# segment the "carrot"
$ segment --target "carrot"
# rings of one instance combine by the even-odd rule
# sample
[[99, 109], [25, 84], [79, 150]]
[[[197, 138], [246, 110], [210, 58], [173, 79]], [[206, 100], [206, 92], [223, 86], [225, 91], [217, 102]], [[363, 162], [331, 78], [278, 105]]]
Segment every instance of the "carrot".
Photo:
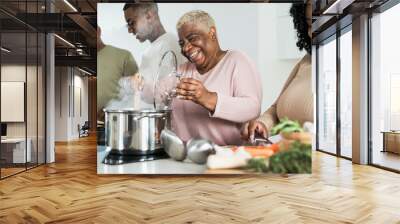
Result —
[[[274, 152], [278, 152], [279, 150], [279, 144], [277, 143], [273, 144], [272, 144], [264, 146], [260, 145], [261, 146], [242, 146], [240, 147], [244, 147], [246, 149], [251, 149], [268, 150], [272, 150]], [[234, 151], [236, 151], [240, 146], [233, 146], [235, 147], [230, 148]]]
[[274, 153], [275, 152], [270, 149], [256, 149], [246, 148], [245, 151], [249, 153], [252, 157], [258, 157], [267, 158], [273, 155]]
[[[274, 154], [279, 146], [239, 146], [242, 148], [247, 152], [253, 157], [260, 157], [267, 158]], [[239, 149], [239, 147], [235, 146], [230, 149], [235, 152], [235, 151]]]
[[271, 150], [275, 153], [279, 151], [279, 144], [275, 143], [276, 144], [271, 144], [270, 147]]

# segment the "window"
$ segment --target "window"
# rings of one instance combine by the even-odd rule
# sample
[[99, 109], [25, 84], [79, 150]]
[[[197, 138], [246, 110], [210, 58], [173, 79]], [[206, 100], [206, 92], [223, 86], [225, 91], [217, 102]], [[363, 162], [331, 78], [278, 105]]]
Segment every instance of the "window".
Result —
[[346, 32], [340, 36], [340, 155], [345, 157], [352, 158], [352, 38], [351, 25], [348, 32]]
[[[0, 59], [0, 80], [1, 98], [8, 96], [8, 104], [3, 100], [0, 106], [0, 110], [2, 115], [1, 121], [2, 127], [7, 127], [2, 132], [2, 138], [0, 146], [0, 179], [10, 176], [45, 163], [45, 60], [46, 56], [45, 47], [46, 41], [45, 34], [31, 27], [7, 14], [0, 12], [0, 16], [5, 21], [10, 21], [1, 24], [0, 35], [1, 56]], [[24, 13], [38, 13], [42, 10], [41, 5], [44, 5], [45, 1], [23, 2], [22, 1], [17, 4], [21, 11], [21, 16]], [[0, 7], [12, 5], [16, 5], [11, 1], [1, 1]]]
[[318, 46], [318, 52], [318, 96], [318, 115], [318, 142], [317, 149], [328, 152], [336, 154], [336, 88], [336, 38], [324, 44]]
[[396, 170], [400, 170], [400, 64], [398, 60], [398, 55], [400, 51], [400, 27], [397, 25], [400, 20], [400, 6], [399, 4], [379, 14], [374, 14], [371, 20], [371, 83], [370, 113], [371, 125], [370, 129], [372, 144], [371, 155], [371, 160], [372, 164]]
[[390, 130], [400, 130], [400, 79], [400, 73], [390, 74], [390, 108], [389, 112], [390, 114], [389, 120]]

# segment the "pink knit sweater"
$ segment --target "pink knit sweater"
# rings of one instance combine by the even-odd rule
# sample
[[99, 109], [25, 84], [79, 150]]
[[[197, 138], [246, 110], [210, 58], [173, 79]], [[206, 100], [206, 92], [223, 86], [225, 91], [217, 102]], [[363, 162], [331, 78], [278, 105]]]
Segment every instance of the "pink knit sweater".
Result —
[[219, 145], [238, 145], [242, 143], [240, 135], [240, 129], [242, 124], [259, 116], [262, 98], [262, 89], [260, 75], [251, 59], [243, 53], [238, 51], [228, 51], [217, 65], [205, 74], [200, 74], [196, 69], [194, 64], [187, 62], [179, 67], [178, 72], [184, 76], [200, 80], [209, 91], [216, 92], [218, 97], [215, 112], [211, 115], [208, 110], [194, 102], [175, 98], [172, 103], [172, 124], [173, 130], [182, 140], [186, 141], [194, 137], [198, 137], [208, 139]]

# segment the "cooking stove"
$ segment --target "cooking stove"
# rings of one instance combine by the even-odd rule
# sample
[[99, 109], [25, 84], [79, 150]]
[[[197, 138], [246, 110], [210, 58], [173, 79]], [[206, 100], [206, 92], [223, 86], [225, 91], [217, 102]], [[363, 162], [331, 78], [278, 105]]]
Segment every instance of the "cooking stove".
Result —
[[169, 158], [168, 154], [163, 150], [160, 150], [159, 152], [152, 154], [141, 155], [133, 154], [122, 154], [111, 151], [107, 154], [103, 160], [103, 163], [109, 165], [117, 165], [129, 163], [139, 162], [150, 161], [154, 160], [161, 159]]

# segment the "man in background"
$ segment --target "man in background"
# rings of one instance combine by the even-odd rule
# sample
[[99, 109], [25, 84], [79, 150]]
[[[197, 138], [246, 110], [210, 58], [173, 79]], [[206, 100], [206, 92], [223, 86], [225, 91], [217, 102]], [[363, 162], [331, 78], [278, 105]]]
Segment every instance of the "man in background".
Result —
[[111, 100], [117, 100], [121, 91], [121, 84], [120, 86], [121, 79], [127, 78], [128, 79], [134, 76], [138, 71], [138, 67], [136, 62], [132, 55], [129, 51], [122, 49], [109, 45], [104, 44], [101, 38], [101, 29], [99, 26], [97, 29], [97, 74], [97, 114], [98, 116], [97, 120], [104, 123], [104, 114], [103, 110]]
[[166, 74], [159, 71], [159, 65], [163, 55], [167, 52], [170, 51], [174, 52], [177, 58], [177, 65], [179, 65], [186, 61], [181, 52], [176, 35], [165, 31], [159, 17], [157, 4], [153, 3], [126, 3], [123, 8], [128, 28], [128, 32], [131, 33], [142, 43], [148, 40], [150, 42], [150, 46], [144, 51], [139, 68], [139, 73], [146, 82], [150, 84], [154, 82], [157, 75], [161, 78]]

